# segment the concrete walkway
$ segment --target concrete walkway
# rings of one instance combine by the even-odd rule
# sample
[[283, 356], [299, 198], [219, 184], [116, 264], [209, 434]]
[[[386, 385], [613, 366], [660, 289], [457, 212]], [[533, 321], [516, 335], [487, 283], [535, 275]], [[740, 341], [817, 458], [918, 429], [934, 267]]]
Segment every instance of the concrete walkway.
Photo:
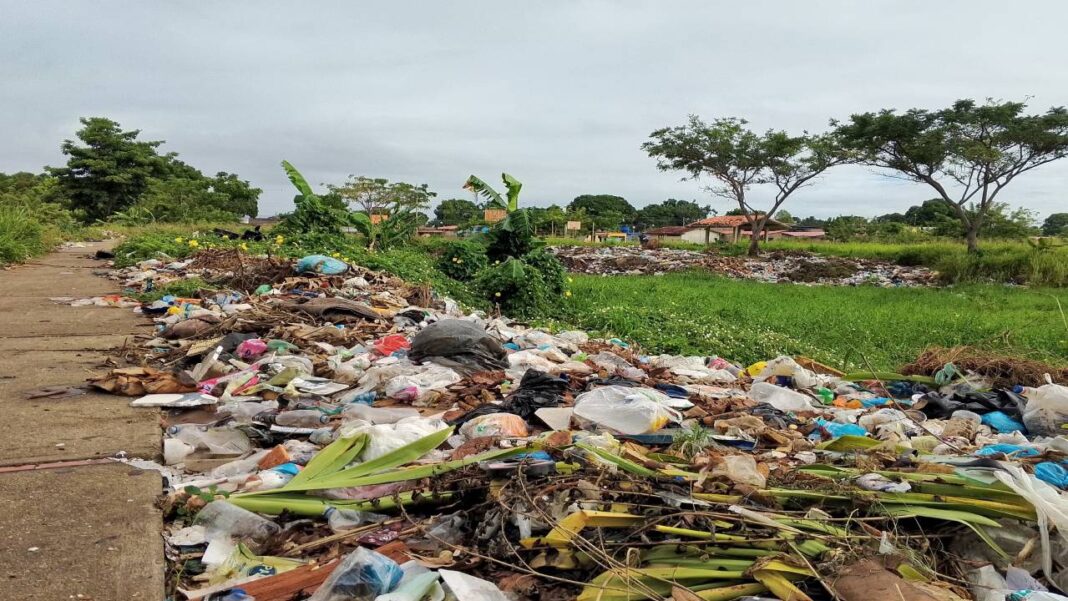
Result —
[[0, 514], [0, 600], [50, 600], [89, 599], [94, 601], [163, 600], [165, 572], [160, 515], [154, 504], [161, 491], [160, 475], [101, 460], [122, 451], [133, 457], [153, 459], [160, 454], [159, 416], [156, 411], [128, 408], [129, 399], [101, 394], [27, 400], [24, 393], [47, 386], [83, 384], [86, 377], [106, 370], [103, 351], [120, 346], [135, 333], [149, 331], [147, 322], [127, 309], [74, 307], [52, 303], [49, 297], [87, 297], [117, 292], [115, 282], [93, 275], [104, 263], [86, 257], [105, 244], [94, 244], [84, 248], [65, 249], [22, 266], [0, 272]]

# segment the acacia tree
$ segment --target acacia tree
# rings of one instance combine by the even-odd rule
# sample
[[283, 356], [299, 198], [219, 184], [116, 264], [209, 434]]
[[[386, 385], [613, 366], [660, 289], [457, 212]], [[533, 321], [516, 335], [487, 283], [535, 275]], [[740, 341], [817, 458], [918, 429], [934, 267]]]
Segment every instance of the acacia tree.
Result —
[[969, 252], [976, 252], [982, 226], [1002, 189], [1021, 174], [1068, 155], [1068, 112], [1062, 107], [1051, 108], [1045, 114], [1027, 115], [1025, 103], [988, 101], [981, 106], [972, 100], [959, 100], [949, 108], [937, 111], [911, 109], [901, 113], [889, 109], [853, 115], [847, 123], [837, 124], [835, 134], [840, 143], [856, 152], [860, 163], [893, 171], [895, 176], [929, 185], [961, 221]]
[[[425, 214], [420, 217], [421, 212], [429, 207], [430, 201], [436, 194], [429, 191], [427, 184], [415, 185], [404, 182], [391, 182], [383, 178], [372, 178], [352, 175], [346, 183], [340, 186], [327, 186], [332, 191], [350, 205], [366, 214], [369, 219], [361, 221], [360, 228], [367, 237], [369, 248], [386, 247], [403, 241], [415, 233], [416, 228], [427, 220]], [[384, 216], [383, 220], [377, 223], [377, 215]]]
[[[768, 222], [792, 194], [831, 167], [849, 161], [848, 153], [843, 152], [831, 136], [792, 136], [785, 132], [770, 130], [761, 135], [748, 130], [746, 120], [726, 117], [707, 123], [693, 114], [686, 125], [655, 130], [641, 147], [656, 160], [661, 171], [675, 170], [687, 172], [690, 179], [710, 178], [719, 183], [708, 188], [712, 194], [735, 202], [751, 227], [751, 238], [748, 252], [752, 257], [758, 253], [760, 238]], [[749, 192], [755, 186], [772, 187], [774, 194], [769, 207], [762, 211], [754, 208]]]

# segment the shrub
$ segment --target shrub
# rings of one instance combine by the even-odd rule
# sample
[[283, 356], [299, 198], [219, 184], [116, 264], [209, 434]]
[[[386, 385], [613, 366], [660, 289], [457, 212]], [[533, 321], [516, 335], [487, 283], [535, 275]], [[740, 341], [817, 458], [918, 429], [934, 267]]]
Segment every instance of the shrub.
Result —
[[538, 271], [551, 292], [558, 295], [565, 290], [566, 270], [562, 263], [554, 255], [543, 247], [523, 255], [522, 260], [525, 264]]
[[517, 258], [522, 257], [539, 246], [540, 242], [535, 238], [533, 226], [529, 214], [526, 210], [517, 210], [508, 214], [506, 218], [494, 226], [488, 234], [487, 257], [492, 262], [500, 261], [504, 262], [508, 257]]
[[503, 313], [513, 317], [524, 318], [546, 313], [552, 304], [552, 293], [541, 273], [536, 269], [515, 258], [510, 258], [503, 262], [487, 267], [478, 274], [475, 280], [475, 287], [489, 300], [499, 306]]
[[461, 281], [471, 281], [478, 272], [487, 266], [486, 249], [480, 245], [471, 242], [457, 241], [452, 241], [445, 246], [444, 251], [438, 261], [438, 268], [448, 276]]

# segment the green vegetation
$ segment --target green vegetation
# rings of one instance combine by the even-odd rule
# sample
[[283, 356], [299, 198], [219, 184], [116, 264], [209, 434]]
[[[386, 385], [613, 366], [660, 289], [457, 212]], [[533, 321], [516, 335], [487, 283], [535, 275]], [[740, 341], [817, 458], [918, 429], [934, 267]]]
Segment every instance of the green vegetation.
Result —
[[1018, 289], [996, 285], [972, 285], [949, 289], [850, 287], [815, 287], [731, 280], [702, 273], [682, 273], [659, 276], [572, 276], [571, 296], [562, 315], [545, 316], [572, 325], [641, 342], [646, 351], [722, 356], [745, 364], [783, 354], [802, 354], [847, 369], [894, 369], [914, 359], [927, 345], [975, 345], [983, 349], [1062, 364], [1068, 363], [1068, 323], [1057, 302], [1068, 311], [1068, 290]]
[[164, 142], [138, 140], [139, 130], [123, 131], [118, 123], [106, 118], [94, 117], [80, 119], [83, 126], [77, 133], [78, 142], [67, 140], [62, 143], [62, 152], [69, 157], [66, 166], [47, 168], [49, 175], [55, 179], [63, 202], [81, 222], [90, 223], [112, 219], [127, 224], [162, 222], [193, 222], [211, 220], [235, 220], [244, 215], [256, 216], [257, 200], [261, 192], [233, 174], [222, 172], [210, 178], [195, 168], [179, 160], [176, 153], [158, 154], [157, 149]]

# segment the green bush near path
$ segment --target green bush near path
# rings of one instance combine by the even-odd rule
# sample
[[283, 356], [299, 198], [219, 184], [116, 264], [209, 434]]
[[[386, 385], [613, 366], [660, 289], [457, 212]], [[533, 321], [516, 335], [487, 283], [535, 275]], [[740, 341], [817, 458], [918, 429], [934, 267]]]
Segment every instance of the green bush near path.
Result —
[[808, 286], [732, 280], [704, 273], [689, 272], [655, 276], [574, 276], [564, 315], [549, 316], [571, 325], [640, 342], [647, 352], [717, 355], [746, 364], [782, 354], [802, 354], [845, 369], [894, 369], [912, 360], [927, 346], [975, 345], [985, 350], [1068, 365], [1068, 324], [1056, 301], [1068, 311], [1068, 290], [1014, 288], [1002, 285], [976, 284], [942, 289]]

